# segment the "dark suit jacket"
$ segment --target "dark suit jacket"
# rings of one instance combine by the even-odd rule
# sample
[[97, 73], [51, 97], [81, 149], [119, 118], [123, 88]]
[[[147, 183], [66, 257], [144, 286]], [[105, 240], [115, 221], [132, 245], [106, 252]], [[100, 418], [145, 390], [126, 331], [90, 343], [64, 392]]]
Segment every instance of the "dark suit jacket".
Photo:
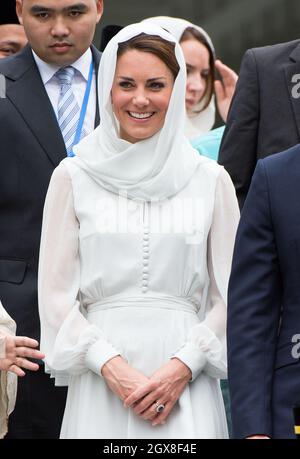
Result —
[[296, 344], [299, 340], [300, 326], [300, 146], [296, 146], [284, 152], [259, 161], [252, 182], [242, 213], [237, 235], [228, 295], [228, 362], [234, 436], [239, 438], [255, 434], [266, 434], [276, 438], [294, 438], [292, 406], [300, 401], [300, 366]]
[[[43, 207], [48, 186], [53, 170], [66, 155], [65, 145], [50, 101], [46, 92], [29, 45], [22, 52], [0, 62], [0, 73], [6, 77], [6, 98], [0, 100], [0, 243], [0, 298], [5, 308], [17, 323], [17, 334], [39, 339], [40, 331], [37, 296], [37, 281], [39, 249]], [[100, 60], [100, 53], [92, 47], [93, 55], [97, 70]], [[99, 113], [97, 108], [95, 126], [99, 124]], [[29, 405], [26, 409], [34, 415]]]
[[296, 85], [292, 81], [293, 75], [300, 75], [300, 40], [287, 43], [248, 50], [243, 58], [239, 78], [229, 114], [220, 150], [219, 163], [225, 166], [234, 183], [241, 208], [246, 197], [257, 160], [289, 148], [299, 143], [300, 139], [300, 99], [292, 98], [292, 88]]

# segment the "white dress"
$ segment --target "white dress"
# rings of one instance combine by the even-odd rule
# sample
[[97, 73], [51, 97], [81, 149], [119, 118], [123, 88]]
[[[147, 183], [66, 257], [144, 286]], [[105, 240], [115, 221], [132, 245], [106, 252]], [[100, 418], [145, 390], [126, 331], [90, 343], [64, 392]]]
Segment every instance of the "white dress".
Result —
[[[57, 168], [52, 177], [45, 205], [40, 257], [39, 290], [39, 302], [42, 332], [41, 349], [46, 355], [46, 364], [58, 384], [68, 383], [68, 395], [60, 438], [132, 439], [179, 438], [227, 438], [226, 418], [218, 379], [226, 376], [226, 297], [234, 240], [239, 214], [234, 188], [228, 175], [223, 168], [207, 158], [201, 158], [199, 167], [187, 186], [171, 199], [154, 203], [136, 202], [116, 195], [103, 189], [79, 167], [75, 158], [67, 158]], [[131, 409], [125, 409], [122, 403], [106, 384], [100, 372], [103, 363], [120, 354], [128, 363], [148, 376], [175, 356], [188, 365], [194, 375], [164, 425], [154, 427], [135, 415]], [[207, 292], [207, 278], [211, 283]]]

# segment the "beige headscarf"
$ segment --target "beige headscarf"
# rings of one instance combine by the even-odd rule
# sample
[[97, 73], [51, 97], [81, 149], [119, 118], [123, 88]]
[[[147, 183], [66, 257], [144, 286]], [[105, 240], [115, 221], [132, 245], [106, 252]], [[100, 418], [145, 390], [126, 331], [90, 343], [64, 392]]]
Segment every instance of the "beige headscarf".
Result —
[[[190, 139], [192, 139], [208, 132], [212, 129], [215, 123], [215, 114], [216, 110], [215, 105], [215, 98], [213, 96], [208, 106], [202, 111], [203, 102], [200, 102], [194, 109], [195, 113], [192, 115], [186, 115], [185, 132], [186, 136]], [[158, 25], [167, 30], [180, 42], [182, 36], [184, 32], [188, 27], [192, 27], [199, 31], [206, 39], [208, 44], [209, 45], [214, 56], [215, 56], [215, 50], [211, 39], [205, 30], [194, 24], [183, 19], [165, 16], [158, 16], [145, 19], [142, 23], [150, 23]]]
[[[17, 377], [15, 374], [2, 371], [0, 371], [0, 438], [3, 438], [7, 432], [8, 417], [14, 409], [16, 397], [17, 387]], [[16, 325], [15, 323], [6, 312], [2, 305], [0, 300], [0, 359], [5, 357], [5, 336], [8, 334], [15, 335], [16, 329]]]

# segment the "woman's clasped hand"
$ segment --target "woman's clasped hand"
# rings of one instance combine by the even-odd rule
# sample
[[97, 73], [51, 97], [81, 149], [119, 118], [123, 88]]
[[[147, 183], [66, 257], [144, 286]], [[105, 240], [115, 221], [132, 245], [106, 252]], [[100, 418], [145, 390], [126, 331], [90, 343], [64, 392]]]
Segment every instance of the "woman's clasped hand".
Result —
[[169, 415], [176, 404], [179, 398], [192, 376], [191, 370], [182, 362], [176, 358], [171, 360], [156, 371], [149, 377], [147, 377], [137, 370], [131, 367], [122, 357], [119, 356], [112, 359], [103, 366], [102, 370], [102, 374], [109, 387], [124, 403], [124, 408], [132, 408], [135, 414], [139, 416], [146, 421], [150, 421], [153, 426], [165, 423]]

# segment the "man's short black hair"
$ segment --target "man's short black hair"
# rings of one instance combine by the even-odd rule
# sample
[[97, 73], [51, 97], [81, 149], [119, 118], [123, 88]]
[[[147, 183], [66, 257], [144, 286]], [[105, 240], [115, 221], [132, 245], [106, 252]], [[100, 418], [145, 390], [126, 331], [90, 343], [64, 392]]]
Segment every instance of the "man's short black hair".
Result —
[[1, 6], [0, 21], [0, 25], [9, 24], [19, 24], [19, 21], [16, 12], [16, 4], [15, 0], [1, 0]]

